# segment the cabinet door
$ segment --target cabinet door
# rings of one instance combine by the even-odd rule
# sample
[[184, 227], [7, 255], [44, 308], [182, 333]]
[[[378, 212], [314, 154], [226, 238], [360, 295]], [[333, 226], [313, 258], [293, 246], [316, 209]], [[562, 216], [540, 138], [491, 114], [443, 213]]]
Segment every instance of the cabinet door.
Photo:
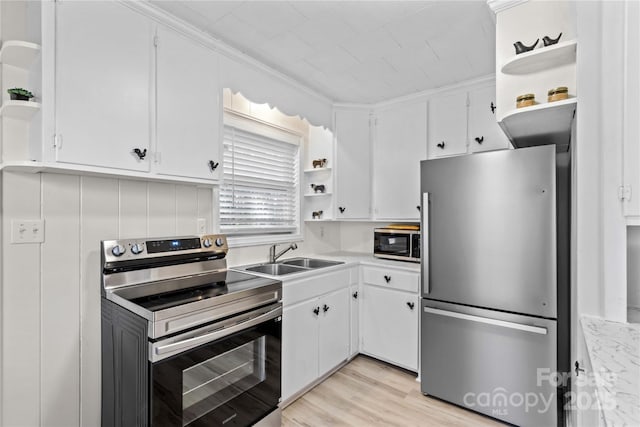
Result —
[[469, 92], [469, 123], [468, 128], [469, 136], [469, 151], [473, 152], [488, 151], [502, 149], [506, 149], [510, 146], [510, 142], [498, 124], [494, 113], [496, 104], [495, 89], [495, 85], [479, 89]]
[[350, 314], [350, 356], [356, 355], [359, 351], [359, 342], [360, 338], [359, 329], [359, 318], [360, 294], [358, 285], [354, 285], [349, 288]]
[[318, 345], [319, 315], [314, 314], [314, 309], [319, 308], [319, 302], [317, 298], [283, 310], [282, 333], [282, 398], [287, 399], [299, 391], [318, 377]]
[[375, 122], [374, 171], [374, 201], [375, 205], [374, 214], [376, 218], [387, 219], [419, 219], [420, 191], [420, 161], [426, 159], [427, 143], [427, 109], [426, 102], [416, 104], [406, 105], [389, 110], [378, 112]]
[[218, 179], [222, 166], [212, 168], [209, 162], [220, 163], [220, 100], [218, 88], [218, 62], [216, 53], [170, 30], [159, 26], [157, 36], [157, 171], [164, 174], [207, 179]]
[[370, 217], [371, 179], [371, 161], [369, 112], [360, 110], [354, 111], [340, 111], [336, 112], [335, 120], [337, 145], [336, 178], [336, 202], [337, 210], [336, 219], [366, 219]]
[[147, 154], [150, 138], [150, 113], [152, 33], [150, 20], [117, 2], [57, 1], [56, 7], [56, 133], [60, 137], [55, 160], [63, 162], [145, 171], [149, 169], [149, 155], [141, 159], [135, 154], [134, 149]]
[[345, 288], [321, 298], [321, 305], [319, 341], [319, 376], [324, 375], [339, 364], [348, 358], [349, 354], [350, 338], [349, 327], [349, 289]]
[[418, 363], [418, 338], [419, 304], [417, 295], [395, 290], [373, 286], [363, 285], [362, 290], [361, 311], [362, 329], [361, 327], [362, 352], [413, 371], [417, 371]]
[[428, 157], [432, 158], [449, 156], [463, 154], [467, 151], [466, 143], [467, 131], [467, 93], [456, 93], [433, 98], [429, 102], [429, 119], [428, 124], [429, 132]]

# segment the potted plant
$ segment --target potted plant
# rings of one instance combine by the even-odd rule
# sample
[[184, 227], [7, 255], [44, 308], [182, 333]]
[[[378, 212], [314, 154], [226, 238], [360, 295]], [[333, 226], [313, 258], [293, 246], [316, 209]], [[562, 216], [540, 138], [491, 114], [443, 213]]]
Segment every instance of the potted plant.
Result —
[[25, 89], [21, 88], [12, 88], [7, 90], [10, 95], [10, 99], [13, 100], [18, 100], [29, 101], [31, 97], [32, 98], [34, 97], [33, 93]]

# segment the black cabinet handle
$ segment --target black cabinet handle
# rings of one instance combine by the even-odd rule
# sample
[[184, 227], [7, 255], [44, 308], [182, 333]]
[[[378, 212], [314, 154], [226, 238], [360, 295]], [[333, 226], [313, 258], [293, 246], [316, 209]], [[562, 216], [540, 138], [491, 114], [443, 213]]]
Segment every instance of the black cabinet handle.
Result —
[[328, 305], [324, 304], [323, 307], [323, 311], [326, 313], [329, 309], [330, 307]]
[[317, 307], [313, 309], [313, 312], [316, 316], [319, 315], [320, 309], [321, 308]]
[[345, 207], [340, 207], [338, 208], [340, 212], [340, 213], [344, 213], [346, 209]]
[[140, 150], [139, 148], [134, 148], [133, 151], [138, 157], [141, 161], [142, 160], [146, 157], [147, 151], [147, 149]]
[[216, 162], [212, 160], [209, 160], [208, 163], [209, 167], [212, 172], [216, 170], [216, 169], [219, 165], [219, 162]]
[[415, 207], [417, 208], [416, 209], [419, 211], [421, 211], [421, 206], [419, 205]]
[[479, 144], [482, 144], [483, 140], [484, 142], [484, 137], [482, 136], [480, 137], [475, 137], [475, 141]]
[[438, 147], [442, 149], [444, 149], [445, 145], [445, 143], [443, 140], [442, 142], [437, 144], [437, 148]]
[[415, 303], [413, 302], [408, 302], [406, 303], [408, 307], [412, 310], [414, 309], [415, 305]]
[[574, 365], [575, 366], [575, 370], [576, 376], [579, 376], [580, 371], [581, 372], [585, 372], [585, 370], [581, 368], [580, 369], [580, 365], [578, 361], [576, 361]]
[[385, 275], [384, 278], [387, 283], [389, 283], [391, 281], [391, 277], [387, 275]]
[[495, 111], [497, 107], [496, 106], [493, 102], [491, 102], [490, 107], [492, 113], [495, 114]]
[[358, 297], [358, 293], [357, 291], [352, 294], [352, 295], [354, 299], [357, 299]]

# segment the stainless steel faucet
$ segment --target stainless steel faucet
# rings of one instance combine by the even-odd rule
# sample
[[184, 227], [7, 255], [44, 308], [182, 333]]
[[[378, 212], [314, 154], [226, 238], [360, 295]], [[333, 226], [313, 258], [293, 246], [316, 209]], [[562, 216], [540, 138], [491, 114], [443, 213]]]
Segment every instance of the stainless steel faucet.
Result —
[[270, 247], [269, 252], [269, 262], [271, 263], [275, 263], [277, 259], [281, 257], [283, 255], [288, 251], [297, 249], [297, 244], [295, 243], [291, 243], [288, 247], [276, 254], [276, 249], [277, 245], [275, 244]]

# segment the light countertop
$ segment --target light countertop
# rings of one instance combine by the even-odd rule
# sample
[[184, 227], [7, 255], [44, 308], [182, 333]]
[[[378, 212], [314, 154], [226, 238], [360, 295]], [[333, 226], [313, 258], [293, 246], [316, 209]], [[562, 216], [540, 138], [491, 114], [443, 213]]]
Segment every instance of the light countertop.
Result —
[[597, 395], [604, 418], [608, 426], [640, 426], [640, 324], [635, 324], [615, 322], [589, 316], [582, 316], [581, 323], [595, 379]]

